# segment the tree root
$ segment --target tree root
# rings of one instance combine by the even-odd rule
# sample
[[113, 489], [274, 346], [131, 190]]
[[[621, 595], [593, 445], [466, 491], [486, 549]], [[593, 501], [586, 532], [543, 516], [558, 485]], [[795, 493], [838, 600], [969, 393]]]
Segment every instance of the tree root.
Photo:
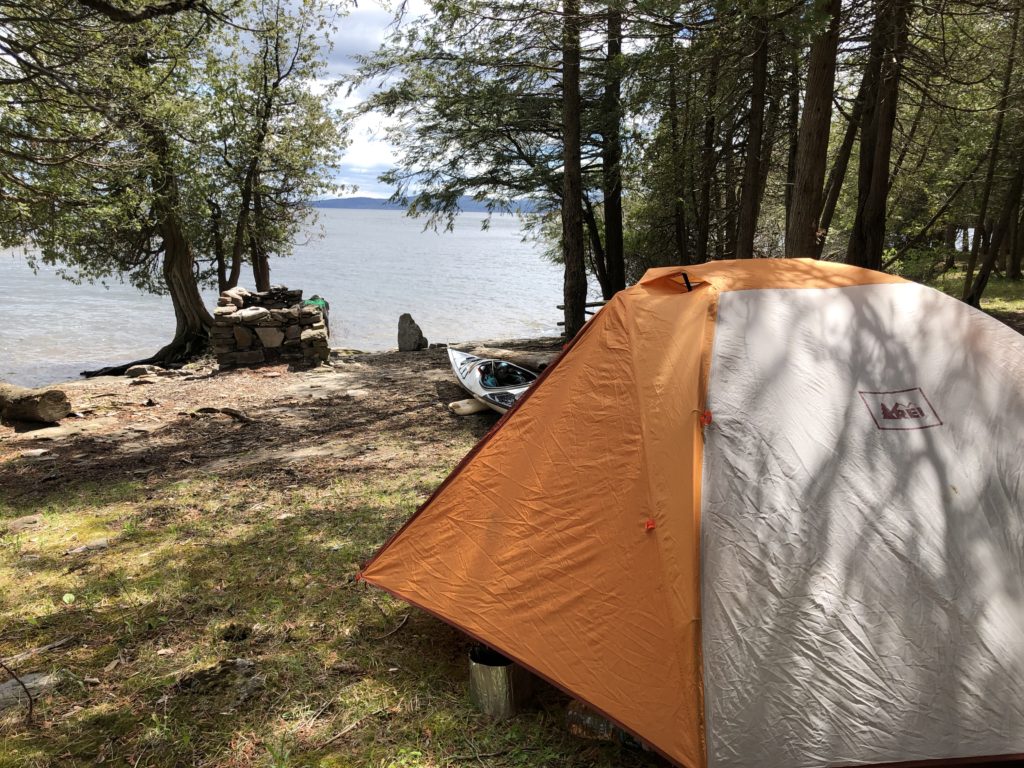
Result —
[[208, 329], [201, 332], [191, 332], [181, 337], [177, 337], [150, 357], [90, 371], [84, 371], [80, 374], [87, 378], [102, 376], [123, 376], [128, 369], [137, 365], [155, 365], [168, 369], [177, 369], [204, 353], [209, 347], [209, 340]]

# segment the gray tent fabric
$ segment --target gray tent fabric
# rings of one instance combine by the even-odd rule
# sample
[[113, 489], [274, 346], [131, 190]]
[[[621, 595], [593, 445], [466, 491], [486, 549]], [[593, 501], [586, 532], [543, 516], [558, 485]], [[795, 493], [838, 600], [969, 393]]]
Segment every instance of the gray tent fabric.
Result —
[[995, 320], [927, 287], [908, 283], [817, 289], [734, 291], [721, 294], [708, 389], [713, 422], [706, 431], [702, 505], [702, 630], [708, 768], [751, 766], [796, 768], [1024, 753], [1024, 439], [1024, 339]]

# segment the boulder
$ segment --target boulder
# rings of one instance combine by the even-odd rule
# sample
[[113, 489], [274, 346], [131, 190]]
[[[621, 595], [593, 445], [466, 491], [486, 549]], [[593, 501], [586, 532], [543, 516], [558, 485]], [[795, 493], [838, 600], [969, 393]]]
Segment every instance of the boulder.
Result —
[[125, 372], [125, 376], [131, 378], [135, 378], [157, 372], [157, 367], [152, 365], [135, 365], [128, 368]]
[[428, 346], [428, 342], [421, 329], [415, 322], [409, 313], [404, 313], [399, 317], [398, 332], [398, 343], [399, 351], [414, 351], [426, 349]]
[[28, 389], [0, 382], [0, 418], [18, 421], [26, 421], [46, 423], [55, 423], [73, 412], [68, 396], [60, 389]]

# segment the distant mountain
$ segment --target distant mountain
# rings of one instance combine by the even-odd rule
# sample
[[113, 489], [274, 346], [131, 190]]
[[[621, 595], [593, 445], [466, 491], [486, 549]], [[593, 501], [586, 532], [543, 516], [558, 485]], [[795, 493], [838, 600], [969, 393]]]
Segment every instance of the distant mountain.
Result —
[[[313, 203], [314, 207], [328, 209], [389, 210], [404, 210], [405, 207], [382, 198], [360, 197], [349, 197], [320, 200]], [[459, 208], [465, 212], [487, 212], [486, 203], [476, 201], [470, 197], [464, 196], [459, 199]], [[521, 201], [520, 207], [523, 212], [532, 212], [534, 208], [533, 204], [527, 201]]]
[[379, 209], [398, 210], [403, 209], [403, 206], [390, 202], [388, 199], [382, 198], [359, 197], [352, 197], [348, 198], [337, 198], [314, 201], [313, 206], [317, 208], [367, 209]]

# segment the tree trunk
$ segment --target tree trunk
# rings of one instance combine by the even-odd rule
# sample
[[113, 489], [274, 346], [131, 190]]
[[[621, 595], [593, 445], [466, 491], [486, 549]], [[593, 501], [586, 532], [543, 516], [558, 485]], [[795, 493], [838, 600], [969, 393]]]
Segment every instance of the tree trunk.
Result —
[[762, 28], [756, 35], [752, 61], [751, 84], [746, 157], [742, 181], [735, 253], [737, 258], [753, 258], [754, 241], [760, 208], [760, 195], [759, 182], [761, 178], [762, 148], [764, 129], [767, 79], [769, 35], [766, 23], [758, 22]]
[[853, 105], [843, 140], [836, 153], [836, 157], [826, 182], [824, 195], [825, 199], [818, 222], [818, 232], [822, 234], [817, 239], [815, 249], [815, 257], [820, 258], [827, 240], [828, 232], [842, 189], [866, 102], [869, 83], [867, 70], [866, 70]]
[[[252, 198], [255, 184], [256, 170], [258, 159], [254, 156], [250, 160], [240, 191], [239, 213], [235, 225], [234, 237], [232, 243], [231, 274], [234, 280], [229, 279], [229, 287], [234, 287], [239, 279], [243, 255], [249, 239]], [[253, 272], [257, 271], [257, 266], [253, 264]]]
[[604, 292], [604, 298], [609, 299], [616, 292], [625, 288], [625, 278], [621, 170], [621, 77], [622, 11], [616, 4], [617, 0], [609, 0], [607, 7], [607, 53], [603, 115], [605, 122], [602, 149], [602, 181], [604, 201], [605, 255], [607, 268], [608, 290]]
[[736, 151], [734, 141], [736, 126], [732, 126], [724, 139], [722, 149], [724, 156], [720, 211], [721, 209], [723, 214], [719, 217], [719, 234], [716, 240], [716, 259], [735, 258], [738, 229], [738, 209], [736, 175]]
[[988, 281], [1002, 248], [1002, 240], [1010, 228], [1010, 221], [1019, 205], [1024, 184], [1024, 152], [1018, 152], [1018, 165], [1005, 199], [999, 220], [991, 229], [991, 238], [985, 258], [980, 267], [970, 290], [964, 299], [970, 305], [980, 308], [980, 302]]
[[819, 231], [831, 120], [841, 8], [841, 0], [816, 0], [815, 12], [829, 15], [828, 27], [812, 41], [803, 111], [800, 122], [792, 205], [789, 212], [785, 243], [785, 255], [789, 257], [818, 257], [819, 245], [824, 233]]
[[954, 222], [947, 222], [944, 232], [943, 239], [944, 246], [949, 249], [955, 249], [958, 230], [957, 224]]
[[783, 95], [778, 89], [774, 94], [769, 91], [769, 99], [767, 108], [761, 149], [760, 172], [757, 181], [757, 203], [759, 212], [767, 185], [767, 181], [771, 171], [772, 162], [781, 113]]
[[225, 247], [222, 226], [222, 211], [217, 201], [211, 198], [207, 200], [210, 211], [210, 232], [213, 243], [214, 254], [217, 267], [218, 283], [218, 291], [222, 293], [232, 287], [228, 282], [228, 278]]
[[563, 0], [562, 48], [563, 132], [563, 189], [561, 214], [562, 222], [562, 243], [564, 266], [564, 318], [566, 339], [571, 339], [581, 330], [585, 322], [586, 278], [584, 255], [582, 212], [581, 127], [580, 60], [580, 31], [579, 0]]
[[583, 193], [583, 218], [591, 245], [590, 249], [592, 266], [602, 291], [602, 297], [606, 300], [610, 299], [615, 292], [609, 280], [606, 253], [601, 237], [601, 229], [588, 195]]
[[176, 322], [176, 330], [173, 340], [147, 361], [156, 363], [181, 362], [201, 353], [206, 349], [213, 320], [203, 302], [196, 279], [194, 256], [180, 216], [180, 193], [170, 154], [169, 140], [161, 127], [150, 123], [144, 126], [151, 149], [157, 159], [157, 169], [153, 179], [155, 212], [164, 252], [162, 269], [164, 281], [172, 301]]
[[712, 57], [708, 73], [708, 84], [706, 108], [701, 155], [701, 171], [697, 222], [696, 263], [702, 263], [708, 260], [708, 252], [711, 217], [711, 194], [716, 162], [715, 151], [715, 138], [717, 129], [716, 112], [716, 101], [719, 73], [719, 59], [717, 55]]
[[256, 291], [268, 291], [271, 285], [270, 277], [269, 256], [259, 238], [258, 226], [263, 220], [263, 211], [262, 196], [258, 188], [258, 175], [253, 195], [253, 223], [249, 231], [249, 239], [251, 251], [251, 257]]
[[974, 236], [967, 264], [962, 299], [971, 304], [977, 306], [977, 301], [980, 297], [975, 288], [974, 272], [976, 268], [992, 185], [999, 152], [1010, 87], [1013, 78], [1020, 18], [1020, 10], [1019, 5], [1014, 8], [1010, 48], [1004, 73], [990, 148], [989, 159], [985, 182], [983, 186]]
[[877, 14], [872, 44], [872, 69], [877, 75], [874, 81], [877, 85], [875, 98], [869, 98], [861, 128], [861, 153], [858, 182], [858, 204], [847, 254], [848, 263], [876, 270], [881, 269], [885, 241], [886, 219], [891, 152], [899, 85], [906, 42], [910, 0], [877, 0]]
[[1024, 211], [1024, 205], [1019, 204], [1013, 220], [1010, 235], [1010, 248], [1007, 269], [1007, 278], [1011, 280], [1019, 280], [1024, 279], [1022, 272], [1022, 261], [1024, 261], [1024, 225], [1021, 221], [1021, 216]]
[[671, 161], [672, 165], [672, 191], [673, 201], [672, 210], [673, 238], [679, 264], [684, 266], [690, 264], [688, 245], [688, 234], [683, 196], [684, 192], [679, 178], [681, 173], [677, 86], [674, 62], [670, 65], [668, 74], [669, 116]]
[[801, 103], [800, 105], [800, 64], [801, 54], [795, 50], [791, 58], [789, 87], [787, 101], [787, 123], [786, 128], [789, 139], [788, 147], [786, 173], [786, 183], [784, 196], [785, 218], [784, 226], [787, 233], [790, 225], [796, 177], [796, 165], [798, 153], [798, 139]]
[[957, 237], [959, 230], [958, 225], [954, 222], [947, 222], [944, 235], [944, 243], [947, 253], [943, 268], [946, 271], [955, 267], [955, 262], [957, 250]]

